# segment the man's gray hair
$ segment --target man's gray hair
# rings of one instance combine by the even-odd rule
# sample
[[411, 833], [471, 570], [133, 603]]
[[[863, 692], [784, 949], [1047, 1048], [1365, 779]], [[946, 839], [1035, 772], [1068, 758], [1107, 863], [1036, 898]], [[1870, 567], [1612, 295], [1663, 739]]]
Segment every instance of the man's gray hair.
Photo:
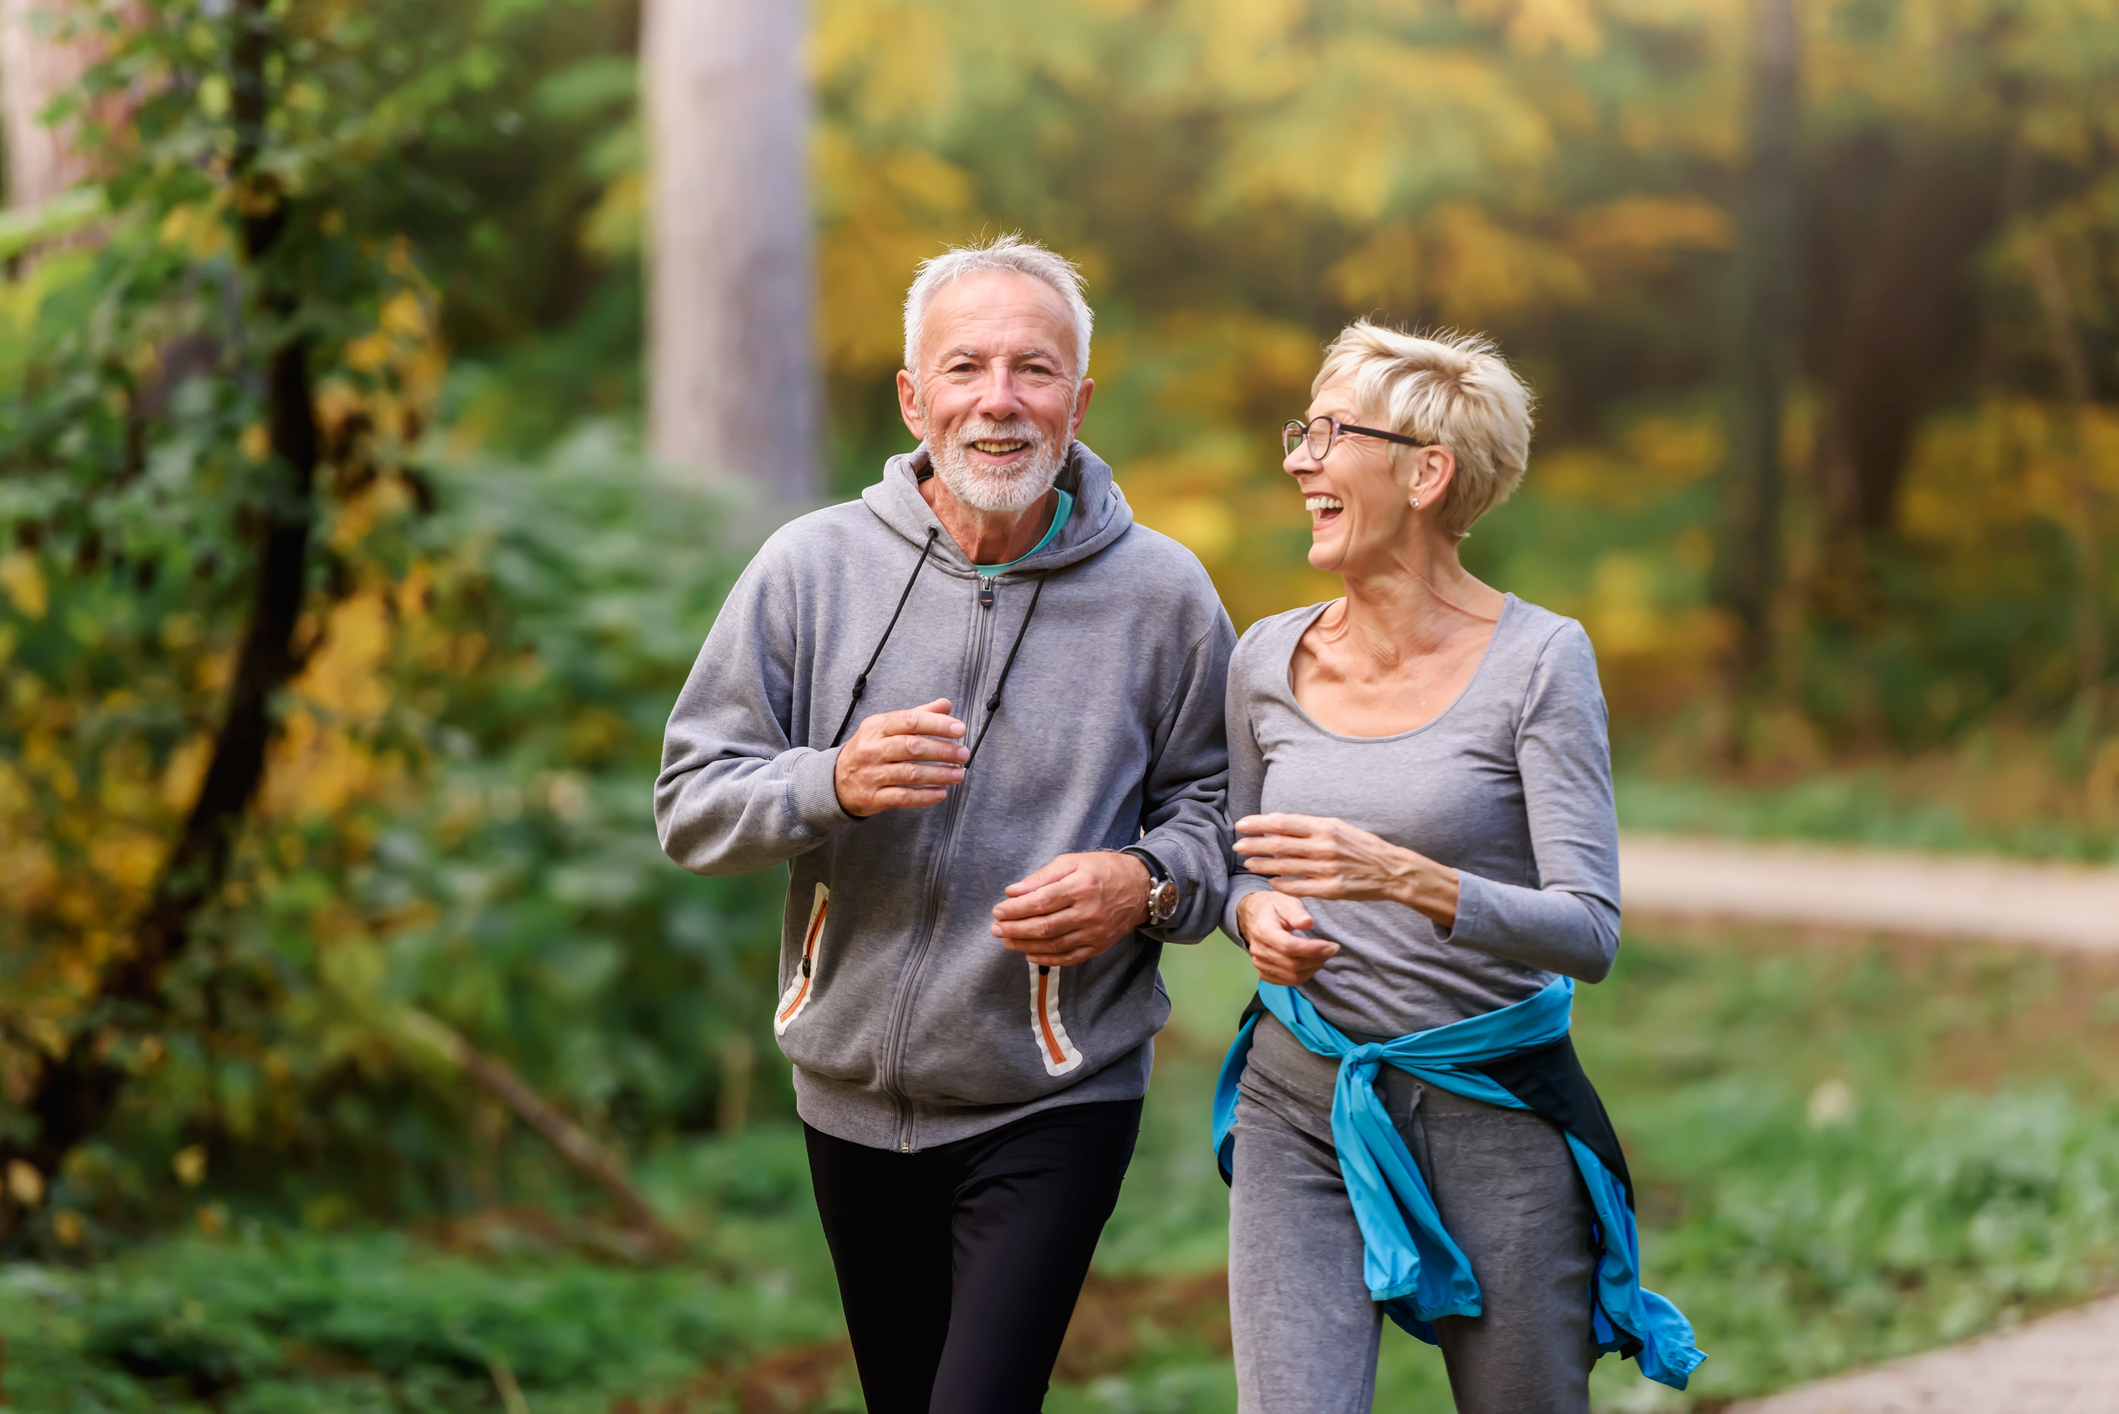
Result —
[[989, 242], [956, 247], [921, 263], [904, 303], [904, 368], [918, 377], [917, 359], [925, 312], [935, 293], [944, 285], [969, 275], [985, 273], [1014, 273], [1036, 279], [1055, 291], [1067, 306], [1075, 335], [1073, 376], [1078, 383], [1087, 373], [1094, 316], [1085, 299], [1086, 282], [1076, 264], [1016, 233], [1006, 233]]

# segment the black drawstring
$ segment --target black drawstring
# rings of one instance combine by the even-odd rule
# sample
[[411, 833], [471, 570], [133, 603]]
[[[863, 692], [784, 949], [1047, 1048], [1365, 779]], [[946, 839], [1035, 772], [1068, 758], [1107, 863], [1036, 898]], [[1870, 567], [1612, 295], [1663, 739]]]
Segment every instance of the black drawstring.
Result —
[[[929, 526], [926, 543], [889, 622], [868, 663], [856, 681], [848, 707], [827, 749], [840, 743], [864, 693], [869, 676], [882, 654], [937, 539], [938, 527]], [[1001, 701], [1004, 688], [1042, 594], [1045, 576], [1040, 574], [1031, 601], [1013, 642], [994, 691], [985, 704], [986, 719], [963, 766], [967, 769], [976, 756], [990, 728]]]
[[975, 758], [992, 724], [1001, 700], [1004, 687], [1039, 601], [1046, 576], [1040, 574], [1032, 599], [1016, 635], [993, 693], [985, 704], [986, 718], [971, 751], [964, 764], [966, 771]]
[[892, 617], [866, 666], [857, 679], [848, 708], [827, 749], [838, 745], [845, 732], [864, 693], [869, 674], [879, 660], [937, 538], [939, 527], [929, 526], [926, 543], [911, 575], [908, 579]]

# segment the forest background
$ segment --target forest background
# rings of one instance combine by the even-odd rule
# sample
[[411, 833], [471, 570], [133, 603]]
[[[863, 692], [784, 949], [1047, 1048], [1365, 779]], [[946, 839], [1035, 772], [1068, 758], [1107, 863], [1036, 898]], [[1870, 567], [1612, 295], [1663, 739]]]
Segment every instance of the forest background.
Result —
[[[778, 880], [692, 880], [660, 858], [646, 808], [663, 718], [724, 588], [784, 506], [740, 477], [687, 474], [645, 453], [649, 185], [637, 7], [614, 0], [155, 0], [27, 6], [6, 11], [80, 66], [39, 122], [61, 136], [57, 185], [0, 220], [0, 1241], [33, 1272], [92, 1271], [167, 1240], [458, 1224], [491, 1212], [567, 1214], [558, 1245], [653, 1264], [742, 1208], [741, 1176], [657, 1186], [634, 1172], [719, 1173], [792, 1110], [768, 1031]], [[1102, 0], [1070, 6], [817, 0], [807, 19], [821, 495], [852, 496], [909, 440], [897, 420], [898, 304], [915, 262], [958, 240], [1018, 228], [1082, 262], [1098, 317], [1087, 441], [1115, 465], [1137, 514], [1202, 557], [1238, 624], [1332, 592], [1304, 563], [1304, 515], [1278, 470], [1277, 427], [1303, 407], [1322, 342], [1355, 315], [1491, 332], [1540, 394], [1538, 442], [1525, 488], [1466, 543], [1475, 574], [1585, 622], [1599, 648], [1628, 823], [2108, 859], [2119, 853], [2119, 742], [2110, 691], [2111, 499], [2119, 490], [2119, 26], [2098, 0]], [[109, 1367], [218, 1397], [276, 1363], [170, 1300], [92, 1317], [68, 1338]], [[512, 1412], [523, 1391], [499, 1348], [458, 1332], [435, 1359]], [[801, 438], [761, 409], [747, 445]], [[19, 198], [26, 169], [13, 113], [8, 178]], [[732, 1361], [727, 1333], [676, 1346]]]

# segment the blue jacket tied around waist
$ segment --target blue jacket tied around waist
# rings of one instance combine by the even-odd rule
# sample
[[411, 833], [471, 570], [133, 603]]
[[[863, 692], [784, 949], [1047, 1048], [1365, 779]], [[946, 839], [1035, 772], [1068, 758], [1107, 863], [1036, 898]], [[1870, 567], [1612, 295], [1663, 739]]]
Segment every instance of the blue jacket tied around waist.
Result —
[[1434, 1318], [1481, 1313], [1480, 1291], [1467, 1259], [1445, 1229], [1423, 1178], [1374, 1090], [1378, 1069], [1386, 1063], [1454, 1094], [1493, 1105], [1542, 1113], [1562, 1128], [1593, 1203], [1598, 1254], [1592, 1293], [1593, 1327], [1600, 1351], [1636, 1359], [1646, 1377], [1681, 1390], [1706, 1354], [1695, 1348], [1693, 1329], [1672, 1303], [1640, 1286], [1638, 1238], [1629, 1177], [1607, 1119], [1576, 1062], [1568, 1037], [1574, 985], [1562, 976], [1522, 1003], [1380, 1044], [1357, 1044], [1335, 1027], [1296, 989], [1263, 983], [1222, 1068], [1216, 1092], [1214, 1138], [1222, 1176], [1231, 1180], [1238, 1093], [1260, 1007], [1276, 1016], [1311, 1052], [1340, 1061], [1330, 1122], [1342, 1174], [1364, 1242], [1364, 1283], [1398, 1326], [1432, 1344]]

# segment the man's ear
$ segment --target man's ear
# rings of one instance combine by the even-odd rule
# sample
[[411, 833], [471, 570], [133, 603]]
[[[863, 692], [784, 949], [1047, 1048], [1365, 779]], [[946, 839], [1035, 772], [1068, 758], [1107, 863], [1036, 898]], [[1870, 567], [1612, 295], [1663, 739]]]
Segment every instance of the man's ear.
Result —
[[902, 420], [908, 429], [917, 440], [925, 441], [924, 419], [919, 410], [917, 383], [911, 373], [901, 369], [895, 376]]
[[1083, 419], [1088, 408], [1095, 384], [1093, 379], [1084, 377], [1078, 384], [1075, 400], [1073, 419], [1069, 431], [1070, 439], [1078, 438]]

